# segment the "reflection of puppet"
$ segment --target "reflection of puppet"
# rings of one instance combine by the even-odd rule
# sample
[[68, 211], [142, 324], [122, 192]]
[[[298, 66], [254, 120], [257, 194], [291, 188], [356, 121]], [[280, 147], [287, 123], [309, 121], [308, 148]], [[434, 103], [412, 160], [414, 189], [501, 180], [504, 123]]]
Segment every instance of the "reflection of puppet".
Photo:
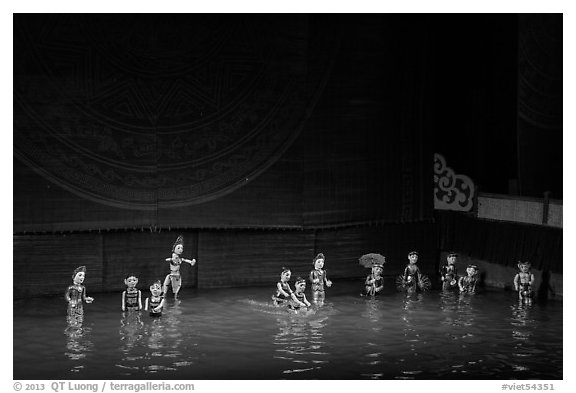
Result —
[[145, 310], [150, 312], [150, 316], [158, 317], [162, 315], [162, 311], [164, 304], [164, 296], [162, 296], [161, 288], [161, 282], [158, 280], [150, 286], [151, 297], [146, 298], [145, 303]]
[[477, 281], [478, 266], [472, 264], [467, 267], [466, 272], [467, 272], [467, 276], [460, 277], [458, 284], [461, 293], [474, 293]]
[[530, 270], [531, 266], [531, 262], [519, 262], [518, 267], [520, 271], [515, 275], [514, 280], [514, 286], [519, 295], [519, 299], [523, 300], [530, 301], [533, 295], [531, 287], [534, 281], [534, 275]]
[[298, 277], [295, 284], [295, 291], [291, 295], [292, 300], [289, 305], [289, 308], [293, 310], [297, 310], [301, 308], [310, 307], [311, 305], [306, 298], [304, 291], [306, 287], [306, 283], [304, 279], [300, 277]]
[[131, 310], [137, 311], [142, 309], [141, 291], [136, 288], [138, 281], [137, 277], [130, 275], [126, 277], [124, 281], [127, 288], [122, 294], [122, 311]]
[[457, 287], [457, 283], [458, 279], [457, 270], [455, 265], [457, 254], [452, 252], [447, 255], [447, 264], [443, 265], [440, 270], [441, 279], [442, 283], [442, 289], [445, 290], [453, 289]]
[[383, 279], [382, 275], [383, 271], [383, 265], [379, 263], [374, 263], [372, 267], [372, 271], [370, 275], [367, 276], [365, 283], [365, 290], [362, 295], [370, 296], [374, 296], [378, 293], [383, 289]]
[[120, 322], [120, 327], [119, 334], [120, 332], [121, 341], [125, 344], [124, 351], [131, 349], [135, 344], [142, 336], [140, 333], [140, 330], [144, 325], [141, 319], [141, 313], [131, 312], [123, 313]]
[[421, 273], [418, 267], [416, 264], [418, 260], [418, 251], [411, 251], [408, 255], [409, 262], [404, 271], [404, 273], [397, 278], [397, 283], [398, 289], [403, 290], [410, 292], [414, 292], [418, 289], [423, 290], [423, 291], [429, 289], [431, 285], [429, 278], [425, 275]]
[[324, 283], [327, 287], [331, 287], [332, 283], [329, 279], [327, 279], [326, 271], [322, 269], [324, 265], [325, 258], [323, 254], [319, 253], [313, 260], [314, 268], [310, 273], [309, 277], [312, 284], [312, 288], [313, 300], [316, 303], [321, 303], [325, 300]]
[[83, 283], [85, 278], [86, 266], [80, 266], [72, 273], [73, 284], [68, 287], [65, 293], [65, 299], [68, 304], [68, 315], [70, 320], [74, 319], [81, 323], [83, 314], [83, 302], [92, 303], [94, 299], [86, 296], [86, 289]]
[[180, 234], [173, 246], [172, 251], [172, 258], [166, 258], [166, 262], [170, 262], [170, 273], [166, 277], [164, 281], [163, 288], [163, 292], [166, 296], [168, 288], [168, 285], [171, 284], [173, 293], [175, 298], [176, 298], [181, 287], [181, 283], [180, 266], [183, 262], [189, 263], [193, 267], [197, 261], [194, 259], [191, 260], [180, 257], [183, 252], [183, 238]]
[[290, 287], [289, 282], [291, 275], [291, 269], [283, 268], [281, 275], [281, 280], [277, 284], [277, 288], [276, 293], [272, 296], [273, 302], [274, 300], [274, 305], [278, 305], [285, 304], [291, 297], [292, 291]]

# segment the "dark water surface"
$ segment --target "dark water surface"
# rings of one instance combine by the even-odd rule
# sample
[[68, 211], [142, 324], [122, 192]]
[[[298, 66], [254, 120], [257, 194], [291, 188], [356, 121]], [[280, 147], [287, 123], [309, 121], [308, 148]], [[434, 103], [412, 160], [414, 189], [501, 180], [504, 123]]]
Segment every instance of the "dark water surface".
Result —
[[337, 283], [327, 291], [326, 303], [300, 316], [271, 306], [270, 296], [275, 288], [241, 288], [214, 290], [182, 290], [179, 301], [169, 297], [162, 318], [152, 319], [146, 312], [122, 313], [120, 309], [120, 294], [93, 294], [95, 302], [84, 306], [84, 319], [80, 327], [67, 322], [65, 300], [58, 298], [40, 298], [14, 302], [14, 379], [182, 379], [186, 380], [259, 379], [563, 379], [562, 301], [520, 305], [514, 293], [491, 289], [471, 296], [435, 291], [411, 295], [390, 291], [375, 299], [360, 297], [361, 284], [349, 282]]

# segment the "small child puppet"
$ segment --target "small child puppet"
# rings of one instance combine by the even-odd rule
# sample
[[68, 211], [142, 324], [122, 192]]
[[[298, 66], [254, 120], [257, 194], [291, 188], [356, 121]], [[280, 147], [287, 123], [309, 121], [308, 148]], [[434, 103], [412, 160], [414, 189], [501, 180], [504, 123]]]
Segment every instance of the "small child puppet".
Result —
[[295, 291], [291, 295], [292, 300], [289, 304], [289, 308], [293, 310], [298, 310], [302, 308], [306, 308], [312, 306], [307, 299], [304, 292], [306, 287], [306, 282], [302, 277], [298, 277], [295, 284]]
[[154, 282], [150, 287], [151, 296], [146, 298], [145, 303], [145, 310], [149, 312], [151, 317], [156, 317], [161, 316], [164, 304], [164, 296], [162, 296], [161, 288], [162, 289], [161, 283], [158, 279], [158, 281]]
[[274, 305], [282, 305], [287, 303], [291, 299], [292, 291], [290, 287], [289, 282], [291, 275], [291, 270], [283, 267], [283, 269], [280, 276], [280, 280], [277, 284], [276, 294], [272, 295], [273, 302], [274, 300]]
[[141, 291], [136, 288], [136, 286], [138, 283], [138, 278], [133, 275], [129, 275], [125, 278], [124, 282], [127, 287], [125, 291], [123, 291], [122, 296], [122, 311], [130, 310], [137, 311], [141, 310], [142, 308]]

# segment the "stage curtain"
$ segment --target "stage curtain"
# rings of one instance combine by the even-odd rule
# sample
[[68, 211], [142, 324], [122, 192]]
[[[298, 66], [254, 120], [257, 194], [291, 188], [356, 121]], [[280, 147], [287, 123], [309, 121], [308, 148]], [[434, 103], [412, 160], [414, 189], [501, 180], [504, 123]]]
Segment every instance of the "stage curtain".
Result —
[[519, 16], [518, 81], [518, 166], [520, 191], [522, 195], [541, 197], [546, 190], [552, 192], [552, 197], [562, 200], [563, 190], [563, 55], [563, 14], [524, 14]]

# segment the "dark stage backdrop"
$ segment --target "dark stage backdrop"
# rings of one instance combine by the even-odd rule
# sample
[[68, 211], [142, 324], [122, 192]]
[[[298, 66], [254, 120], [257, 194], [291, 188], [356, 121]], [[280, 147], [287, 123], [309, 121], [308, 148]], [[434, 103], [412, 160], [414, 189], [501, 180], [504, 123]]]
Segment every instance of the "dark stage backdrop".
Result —
[[520, 191], [524, 195], [541, 197], [545, 191], [551, 192], [554, 198], [562, 199], [563, 193], [563, 14], [528, 14], [519, 16], [518, 83], [518, 174]]
[[556, 228], [543, 225], [535, 225], [479, 219], [455, 212], [443, 211], [436, 211], [439, 236], [439, 248], [445, 250], [456, 250], [460, 253], [476, 258], [506, 266], [515, 267], [519, 261], [530, 261], [535, 269], [563, 274], [563, 228]]
[[427, 18], [415, 16], [361, 15], [334, 16], [276, 15], [14, 15], [14, 233], [127, 229], [291, 228], [306, 229], [341, 227], [359, 224], [421, 222], [432, 219], [432, 152], [425, 135], [426, 63], [428, 59]]

